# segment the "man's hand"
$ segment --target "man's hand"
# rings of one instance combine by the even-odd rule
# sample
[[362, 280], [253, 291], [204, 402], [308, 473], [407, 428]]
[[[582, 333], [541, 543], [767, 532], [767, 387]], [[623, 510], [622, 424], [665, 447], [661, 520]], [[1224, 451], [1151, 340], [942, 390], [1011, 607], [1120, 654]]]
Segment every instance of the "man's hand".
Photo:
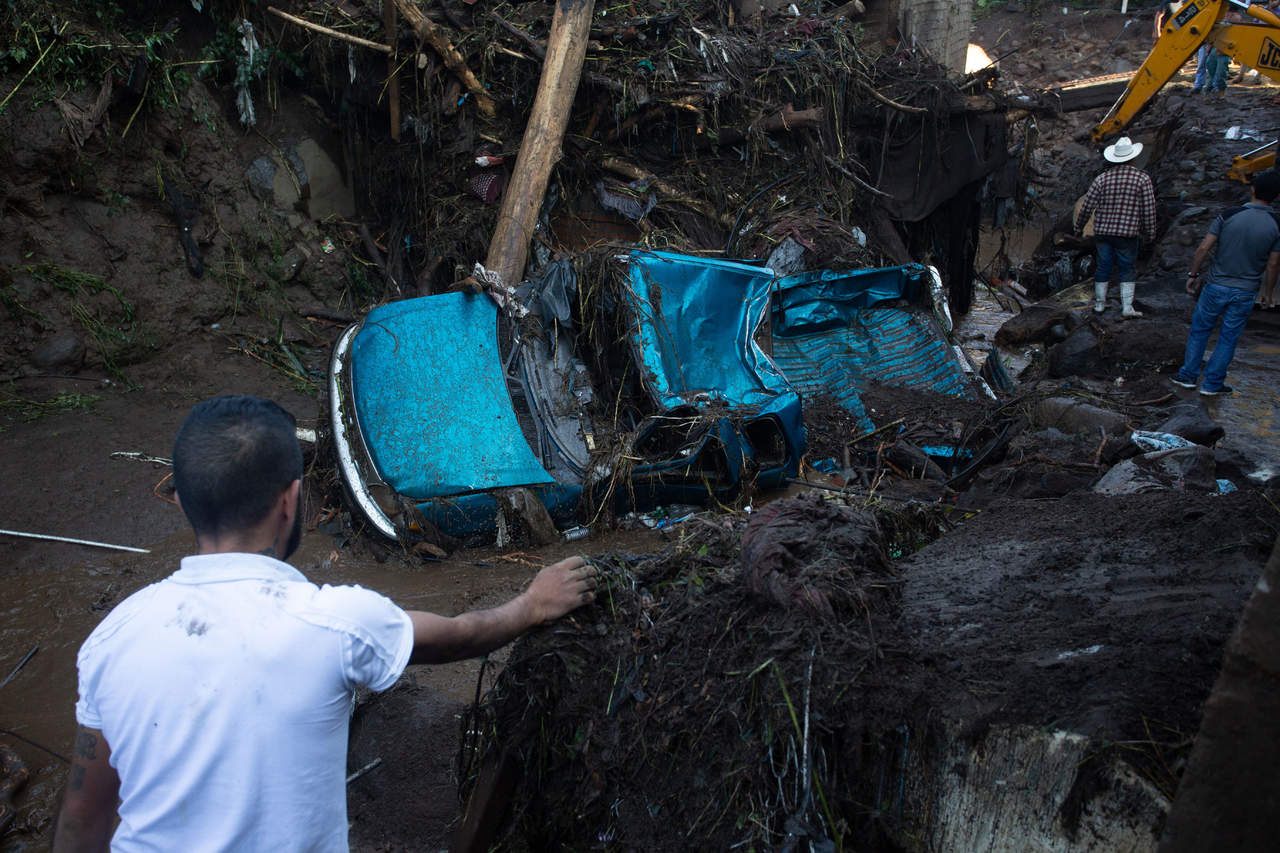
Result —
[[1187, 293], [1194, 296], [1198, 295], [1202, 288], [1199, 275], [1188, 275], [1185, 287]]
[[598, 572], [581, 557], [572, 557], [544, 568], [520, 595], [498, 607], [447, 617], [421, 611], [407, 611], [414, 628], [414, 647], [409, 663], [443, 663], [484, 655], [507, 643], [529, 628], [560, 617], [582, 605], [594, 601]]
[[538, 624], [557, 619], [580, 606], [594, 601], [596, 588], [598, 584], [598, 571], [581, 557], [571, 557], [542, 569], [525, 591], [531, 610], [531, 618]]

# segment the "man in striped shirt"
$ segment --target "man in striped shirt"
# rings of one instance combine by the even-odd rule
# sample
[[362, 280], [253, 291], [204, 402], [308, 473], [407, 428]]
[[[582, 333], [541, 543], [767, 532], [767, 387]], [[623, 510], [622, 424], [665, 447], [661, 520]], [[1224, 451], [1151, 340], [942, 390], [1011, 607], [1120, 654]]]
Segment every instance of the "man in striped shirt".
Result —
[[1156, 207], [1153, 183], [1148, 173], [1128, 163], [1141, 155], [1143, 145], [1124, 136], [1104, 150], [1104, 158], [1115, 165], [1095, 178], [1075, 216], [1073, 228], [1079, 234], [1093, 215], [1096, 251], [1094, 312], [1105, 312], [1108, 286], [1114, 267], [1120, 279], [1122, 318], [1142, 317], [1142, 313], [1134, 309], [1135, 269], [1139, 237], [1154, 241], [1156, 233]]

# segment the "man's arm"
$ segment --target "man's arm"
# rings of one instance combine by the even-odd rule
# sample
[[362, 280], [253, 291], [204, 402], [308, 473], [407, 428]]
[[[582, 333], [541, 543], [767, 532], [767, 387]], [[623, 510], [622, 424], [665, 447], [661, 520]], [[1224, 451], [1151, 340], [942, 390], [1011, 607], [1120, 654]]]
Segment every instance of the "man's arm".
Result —
[[1217, 235], [1209, 232], [1195, 251], [1188, 274], [1186, 285], [1187, 293], [1196, 294], [1201, 289], [1198, 282], [1205, 259], [1213, 249], [1218, 239]]
[[1280, 274], [1280, 252], [1270, 252], [1263, 276], [1260, 293], [1264, 305], [1270, 306], [1274, 304], [1277, 279]]
[[100, 731], [79, 726], [77, 730], [74, 752], [61, 808], [55, 827], [52, 849], [56, 853], [69, 853], [73, 851], [107, 851], [118, 803], [119, 779], [117, 772], [109, 763], [110, 748]]
[[1081, 233], [1098, 201], [1100, 175], [1091, 184], [1084, 198], [1079, 211], [1073, 221], [1073, 232], [1077, 234]]
[[598, 573], [580, 557], [573, 557], [544, 568], [519, 596], [495, 608], [465, 613], [454, 617], [445, 617], [422, 611], [407, 611], [414, 629], [414, 648], [409, 661], [414, 664], [441, 663], [481, 656], [506, 644], [529, 628], [559, 618], [580, 606], [594, 600]]
[[1149, 242], [1155, 242], [1157, 227], [1157, 208], [1153, 182], [1150, 177], [1144, 172], [1146, 179], [1143, 183], [1142, 224], [1141, 230]]

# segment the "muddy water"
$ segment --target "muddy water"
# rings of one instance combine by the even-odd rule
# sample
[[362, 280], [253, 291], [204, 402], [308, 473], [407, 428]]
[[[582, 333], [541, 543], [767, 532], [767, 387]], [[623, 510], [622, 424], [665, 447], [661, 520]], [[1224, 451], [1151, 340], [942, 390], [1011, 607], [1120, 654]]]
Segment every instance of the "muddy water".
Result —
[[[0, 727], [15, 734], [0, 733], [0, 741], [12, 744], [32, 771], [31, 780], [15, 799], [20, 813], [1, 850], [44, 850], [65, 773], [65, 763], [51, 753], [69, 754], [75, 723], [76, 678], [75, 661], [79, 645], [111, 608], [133, 592], [170, 574], [195, 544], [190, 532], [184, 531], [141, 546], [151, 548], [151, 554], [121, 554], [84, 548], [80, 560], [62, 567], [11, 573], [5, 580], [0, 609], [0, 679], [7, 675], [35, 644], [40, 649], [0, 692]], [[357, 584], [384, 593], [404, 607], [448, 614], [499, 604], [519, 592], [539, 567], [569, 555], [610, 551], [647, 552], [662, 546], [662, 535], [647, 530], [595, 536], [585, 541], [504, 553], [488, 548], [457, 553], [453, 559], [439, 563], [407, 562], [395, 556], [382, 562], [355, 553], [366, 549], [337, 549], [332, 538], [318, 533], [308, 534], [291, 562], [316, 583]], [[407, 678], [462, 703], [474, 696], [478, 662], [466, 661], [455, 664], [410, 668]]]
[[[1280, 475], [1280, 418], [1277, 414], [1277, 390], [1280, 386], [1280, 324], [1269, 315], [1254, 313], [1237, 346], [1235, 356], [1228, 369], [1227, 382], [1235, 391], [1228, 397], [1207, 398], [1190, 391], [1180, 391], [1181, 397], [1198, 397], [1205, 402], [1211, 415], [1225, 428], [1226, 434], [1219, 446], [1242, 453], [1252, 464], [1251, 479], [1261, 482]], [[1205, 353], [1207, 359], [1216, 343], [1216, 335]]]

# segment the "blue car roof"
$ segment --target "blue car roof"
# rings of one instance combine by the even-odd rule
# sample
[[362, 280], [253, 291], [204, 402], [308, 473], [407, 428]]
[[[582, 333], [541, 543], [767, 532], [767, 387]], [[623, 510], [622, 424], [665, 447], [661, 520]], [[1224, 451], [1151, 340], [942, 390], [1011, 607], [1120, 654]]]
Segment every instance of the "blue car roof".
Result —
[[353, 344], [351, 363], [354, 402], [362, 436], [380, 474], [391, 487], [408, 498], [423, 500], [504, 487], [545, 484], [556, 482], [534, 455], [516, 417], [503, 374], [497, 336], [497, 308], [487, 297], [463, 293], [451, 293], [391, 303], [371, 310]]

